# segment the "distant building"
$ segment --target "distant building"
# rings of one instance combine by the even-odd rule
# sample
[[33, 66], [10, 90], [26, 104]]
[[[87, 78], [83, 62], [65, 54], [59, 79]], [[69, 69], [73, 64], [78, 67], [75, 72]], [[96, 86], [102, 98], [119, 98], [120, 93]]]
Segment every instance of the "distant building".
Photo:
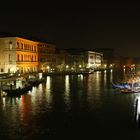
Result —
[[70, 50], [67, 50], [68, 55], [66, 57], [66, 65], [70, 66], [72, 69], [76, 70], [90, 68], [88, 69], [93, 69], [97, 67], [101, 67], [103, 60], [103, 54], [101, 53], [96, 52], [92, 51], [82, 50], [68, 49]]
[[[114, 49], [110, 48], [95, 48], [93, 49], [95, 52], [99, 52], [103, 54], [103, 62], [106, 66], [107, 67], [111, 67], [109, 66], [113, 65], [113, 61], [115, 56], [115, 52]], [[116, 61], [116, 60], [115, 59], [115, 61]]]
[[37, 42], [38, 50], [38, 57], [39, 71], [50, 72], [55, 66], [55, 45], [47, 43], [41, 42]]
[[66, 63], [66, 57], [67, 53], [66, 50], [61, 50], [57, 49], [55, 53], [55, 57], [56, 61], [55, 62], [55, 70], [59, 72], [65, 71]]

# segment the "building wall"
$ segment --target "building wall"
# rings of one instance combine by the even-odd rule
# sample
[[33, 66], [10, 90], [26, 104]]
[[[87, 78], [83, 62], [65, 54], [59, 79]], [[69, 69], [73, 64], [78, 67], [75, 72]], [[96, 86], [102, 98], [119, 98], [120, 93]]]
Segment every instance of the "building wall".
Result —
[[0, 53], [3, 55], [0, 55], [0, 72], [2, 72], [6, 73], [11, 72], [13, 73], [18, 72], [22, 73], [25, 72], [34, 72], [39, 70], [42, 69], [42, 65], [48, 65], [51, 69], [51, 66], [55, 65], [55, 45], [41, 42], [33, 41], [26, 39], [18, 37], [2, 37], [4, 38], [0, 38]]
[[84, 51], [80, 52], [76, 51], [78, 52], [74, 52], [68, 53], [68, 55], [66, 57], [66, 65], [70, 66], [69, 67], [69, 69], [74, 68], [76, 70], [84, 69], [88, 68], [92, 68], [93, 69], [97, 67], [100, 67], [102, 64], [103, 58], [103, 54], [101, 53], [99, 53], [91, 51]]
[[[103, 55], [102, 53], [99, 53], [91, 51], [87, 51], [85, 55], [87, 55], [87, 58], [85, 59], [85, 63], [87, 64], [87, 68], [93, 68], [100, 67], [102, 65]], [[87, 59], [87, 63], [86, 61], [86, 59]]]
[[20, 73], [25, 72], [33, 72], [38, 71], [38, 51], [37, 42], [29, 40], [22, 38], [17, 37], [16, 40], [16, 59], [17, 69]]
[[60, 51], [57, 50], [55, 54], [55, 57], [56, 61], [55, 59], [56, 65], [55, 69], [56, 67], [56, 71], [60, 72], [65, 70], [66, 62], [66, 56], [67, 54], [65, 50], [58, 50]]
[[0, 58], [0, 72], [15, 72], [16, 70], [16, 52], [15, 54], [16, 50], [16, 38], [14, 37], [7, 37], [5, 38], [0, 38], [0, 55], [1, 53]]
[[39, 69], [40, 71], [44, 71], [48, 72], [52, 70], [52, 68], [53, 70], [56, 64], [55, 59], [55, 45], [47, 43], [39, 42], [38, 43], [38, 55], [39, 65]]

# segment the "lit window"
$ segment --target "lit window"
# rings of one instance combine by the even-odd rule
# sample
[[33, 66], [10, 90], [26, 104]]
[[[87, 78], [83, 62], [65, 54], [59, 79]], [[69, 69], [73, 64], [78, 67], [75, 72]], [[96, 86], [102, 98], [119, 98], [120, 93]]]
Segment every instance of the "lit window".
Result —
[[19, 49], [19, 42], [17, 42], [17, 49]]
[[12, 50], [13, 44], [12, 46], [12, 42], [9, 42], [9, 49]]

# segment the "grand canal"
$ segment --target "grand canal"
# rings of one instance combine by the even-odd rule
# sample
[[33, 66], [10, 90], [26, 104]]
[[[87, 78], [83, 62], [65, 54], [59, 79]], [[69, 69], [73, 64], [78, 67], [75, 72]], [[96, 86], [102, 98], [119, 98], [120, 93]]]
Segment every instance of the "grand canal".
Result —
[[26, 94], [16, 98], [4, 97], [0, 97], [0, 140], [7, 140], [9, 139], [14, 140], [35, 140], [49, 138], [54, 136], [57, 137], [61, 137], [66, 139], [71, 137], [76, 138], [80, 138], [82, 137], [96, 139], [100, 139], [104, 138], [111, 139], [135, 139], [140, 137], [140, 130], [138, 126], [134, 123], [134, 115], [136, 97], [137, 99], [140, 95], [140, 94], [127, 94], [123, 95], [118, 93], [112, 89], [111, 84], [112, 81], [122, 80], [124, 77], [124, 73], [114, 71], [95, 72], [94, 74], [84, 75], [80, 75], [46, 76], [46, 83], [41, 84], [37, 87], [33, 87], [32, 91], [31, 91]]

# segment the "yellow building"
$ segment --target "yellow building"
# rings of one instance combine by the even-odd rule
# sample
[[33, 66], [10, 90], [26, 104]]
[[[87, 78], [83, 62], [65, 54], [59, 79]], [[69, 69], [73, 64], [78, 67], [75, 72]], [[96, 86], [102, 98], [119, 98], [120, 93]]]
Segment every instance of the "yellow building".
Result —
[[55, 67], [55, 45], [49, 43], [34, 41], [27, 39], [19, 37], [0, 37], [0, 73], [16, 73], [14, 72], [22, 73], [37, 72], [41, 70], [42, 71], [49, 71], [53, 70], [53, 67]]
[[3, 37], [1, 38], [0, 39], [0, 54], [1, 52], [0, 59], [0, 72], [9, 73], [13, 73], [18, 72], [22, 73], [25, 72], [29, 72], [38, 71], [38, 51], [37, 42], [22, 38], [18, 37]]

